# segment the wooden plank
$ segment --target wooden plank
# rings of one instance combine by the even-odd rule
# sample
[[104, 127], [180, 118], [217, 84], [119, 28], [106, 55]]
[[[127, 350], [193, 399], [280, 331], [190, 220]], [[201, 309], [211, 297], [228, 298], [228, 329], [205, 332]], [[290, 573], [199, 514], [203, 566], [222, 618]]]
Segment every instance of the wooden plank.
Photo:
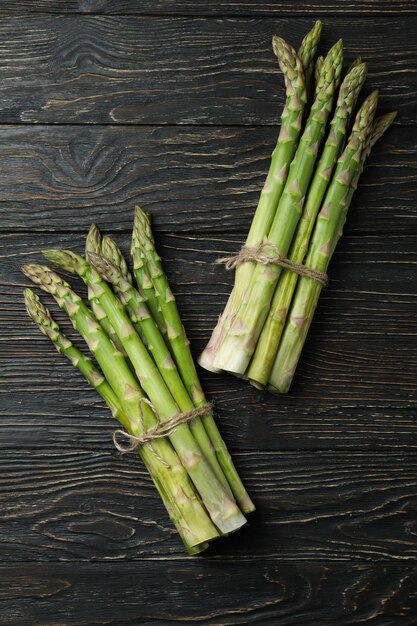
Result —
[[122, 564], [115, 563], [95, 564], [22, 564], [0, 568], [0, 578], [2, 586], [2, 623], [6, 626], [19, 626], [29, 623], [33, 626], [49, 626], [91, 624], [138, 624], [144, 626], [198, 623], [208, 626], [257, 625], [303, 626], [329, 623], [345, 626], [356, 624], [367, 626], [411, 626], [415, 625], [417, 568], [413, 565], [363, 565], [355, 563], [303, 563], [283, 562], [231, 563], [207, 563], [204, 558], [177, 563], [162, 561]]
[[[214, 543], [206, 556], [215, 559], [275, 559], [327, 561], [353, 560], [357, 562], [415, 560], [417, 553], [415, 526], [415, 511], [417, 504], [417, 455], [404, 453], [314, 452], [265, 453], [257, 452], [235, 454], [237, 466], [257, 506], [257, 511], [249, 517], [250, 524], [226, 540]], [[178, 559], [184, 556], [182, 546], [148, 476], [136, 456], [102, 451], [63, 450], [35, 452], [22, 449], [3, 452], [0, 459], [2, 527], [0, 542], [3, 563], [18, 561], [142, 560], [148, 558]]]
[[[416, 236], [353, 236], [343, 238], [331, 267], [331, 283], [323, 294], [291, 393], [282, 397], [260, 393], [245, 382], [226, 375], [218, 376], [200, 370], [204, 387], [217, 406], [221, 428], [233, 449], [358, 449], [404, 447], [415, 448], [417, 443], [415, 412], [417, 383], [416, 318]], [[95, 393], [41, 335], [27, 317], [22, 303], [22, 288], [28, 281], [20, 274], [19, 266], [25, 262], [42, 260], [38, 250], [47, 247], [67, 247], [82, 251], [82, 238], [75, 234], [4, 235], [0, 240], [1, 270], [1, 323], [0, 385], [3, 390], [1, 444], [7, 447], [26, 446], [38, 448], [72, 447], [74, 441], [95, 448], [111, 448], [110, 419]], [[194, 351], [197, 356], [207, 340], [230, 290], [232, 277], [214, 263], [216, 258], [237, 248], [240, 241], [217, 237], [161, 235], [157, 221], [155, 231]], [[116, 237], [128, 252], [128, 235]], [[66, 317], [58, 311], [56, 317], [68, 329]]]
[[275, 0], [263, 1], [243, 0], [239, 2], [219, 0], [208, 2], [204, 0], [183, 0], [169, 3], [163, 0], [143, 0], [139, 3], [135, 0], [35, 0], [2, 0], [0, 10], [4, 11], [45, 13], [49, 12], [58, 13], [110, 14], [151, 15], [247, 15], [259, 16], [288, 14], [292, 16], [306, 14], [320, 17], [336, 14], [371, 14], [376, 17], [380, 14], [416, 13], [416, 8], [413, 3], [400, 0], [355, 0], [323, 0], [319, 3], [309, 0], [294, 3], [289, 0]]
[[[2, 214], [0, 231], [86, 231], [93, 219], [114, 230], [126, 230], [131, 228], [133, 205], [138, 203], [153, 212], [159, 231], [187, 233], [243, 233], [248, 230], [269, 165], [271, 153], [278, 133], [276, 128], [152, 127], [2, 126], [0, 130], [0, 206]], [[417, 189], [417, 139], [410, 129], [395, 127], [375, 147], [368, 163], [350, 214], [348, 232], [417, 232], [417, 210], [415, 200]]]
[[[27, 15], [4, 15], [0, 23], [0, 97], [2, 102], [0, 122], [52, 123], [171, 124], [276, 124], [284, 99], [283, 85], [270, 44], [272, 34], [276, 32], [297, 45], [312, 23], [312, 18], [246, 19], [228, 19], [79, 16]], [[417, 121], [416, 75], [417, 45], [415, 37], [417, 17], [404, 15], [390, 17], [390, 36], [386, 37], [386, 21], [365, 17], [328, 18], [323, 50], [340, 37], [345, 39], [347, 63], [359, 54], [369, 62], [369, 88], [380, 88], [383, 109], [399, 109], [399, 123], [416, 125]]]

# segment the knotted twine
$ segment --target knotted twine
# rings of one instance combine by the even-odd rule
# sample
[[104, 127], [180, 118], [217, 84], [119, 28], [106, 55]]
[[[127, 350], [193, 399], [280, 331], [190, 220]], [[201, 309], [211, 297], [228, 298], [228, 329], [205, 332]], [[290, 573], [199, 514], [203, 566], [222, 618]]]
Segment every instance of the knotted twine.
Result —
[[[250, 261], [256, 262], [263, 265], [277, 265], [298, 275], [304, 277], [314, 280], [323, 286], [326, 286], [328, 279], [327, 273], [319, 271], [287, 258], [282, 254], [276, 246], [268, 242], [263, 242], [254, 246], [243, 246], [238, 253], [234, 255], [217, 259], [215, 263], [225, 265], [226, 270], [233, 270], [245, 262]], [[273, 255], [265, 254], [266, 249], [273, 251]]]
[[[157, 459], [168, 468], [169, 464], [157, 453], [152, 445], [154, 440], [166, 437], [172, 434], [179, 425], [187, 423], [202, 415], [206, 414], [212, 410], [212, 403], [206, 403], [200, 407], [184, 412], [177, 413], [171, 417], [163, 421], [152, 403], [146, 398], [139, 399], [139, 415], [143, 431], [140, 435], [136, 436], [129, 433], [122, 429], [118, 429], [113, 432], [113, 442], [117, 450], [123, 453], [127, 453], [132, 452], [143, 446], [148, 445]], [[151, 410], [156, 420], [156, 424], [146, 429], [145, 427], [142, 407], [142, 403], [147, 405]]]

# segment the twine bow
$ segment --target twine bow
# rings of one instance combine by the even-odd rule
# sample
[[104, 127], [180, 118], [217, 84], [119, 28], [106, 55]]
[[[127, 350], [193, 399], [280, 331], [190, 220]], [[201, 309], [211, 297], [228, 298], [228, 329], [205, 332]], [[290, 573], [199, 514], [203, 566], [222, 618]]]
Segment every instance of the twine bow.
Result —
[[[168, 465], [153, 448], [152, 443], [154, 440], [166, 437], [172, 434], [179, 425], [188, 423], [196, 418], [209, 412], [212, 410], [212, 403], [206, 403], [200, 407], [184, 412], [177, 413], [171, 417], [163, 421], [152, 403], [146, 398], [139, 399], [139, 415], [142, 427], [142, 433], [136, 436], [129, 433], [122, 429], [118, 429], [113, 432], [113, 442], [117, 450], [123, 453], [127, 453], [132, 452], [143, 446], [148, 445], [158, 460], [166, 466]], [[146, 404], [151, 410], [157, 423], [147, 429], [145, 428], [142, 404]]]
[[[231, 271], [245, 262], [252, 261], [264, 265], [277, 265], [285, 269], [307, 278], [314, 280], [323, 286], [326, 286], [328, 279], [327, 274], [291, 260], [285, 257], [276, 246], [268, 242], [263, 242], [254, 246], [243, 246], [239, 252], [234, 255], [217, 259], [216, 263], [225, 265], [226, 270]], [[273, 255], [264, 253], [266, 250], [273, 251]]]

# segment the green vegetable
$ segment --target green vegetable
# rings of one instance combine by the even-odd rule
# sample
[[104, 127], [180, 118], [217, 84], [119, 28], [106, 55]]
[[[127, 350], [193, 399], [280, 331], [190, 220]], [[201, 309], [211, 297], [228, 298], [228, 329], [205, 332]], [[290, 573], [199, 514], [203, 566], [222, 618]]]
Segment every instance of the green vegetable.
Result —
[[[302, 263], [308, 251], [311, 234], [335, 165], [344, 142], [350, 117], [358, 96], [366, 77], [366, 64], [360, 64], [353, 67], [346, 76], [340, 88], [336, 109], [330, 125], [330, 130], [309, 188], [302, 215], [293, 239], [289, 253], [288, 258], [297, 263]], [[246, 375], [256, 386], [262, 387], [267, 384], [275, 358], [281, 336], [298, 277], [296, 273], [287, 270], [282, 272], [275, 290], [274, 298], [271, 303], [268, 315], [257, 343], [256, 349]]]
[[[147, 349], [132, 324], [124, 307], [109, 287], [85, 259], [70, 251], [58, 250], [48, 250], [43, 252], [45, 258], [67, 271], [78, 274], [90, 288], [94, 298], [97, 298], [99, 303], [117, 334], [134, 368], [138, 381], [163, 421], [171, 418], [179, 412], [179, 408]], [[180, 459], [193, 481], [213, 521], [222, 533], [232, 532], [244, 524], [246, 520], [236, 504], [230, 497], [214, 473], [208, 461], [193, 435], [188, 424], [180, 424], [169, 437]]]
[[[29, 289], [25, 289], [24, 293], [26, 308], [29, 315], [38, 327], [41, 332], [53, 342], [58, 352], [66, 356], [101, 396], [111, 410], [112, 414], [125, 428], [129, 430], [129, 420], [124, 414], [120, 403], [116, 395], [101, 371], [92, 363], [91, 359], [78, 350], [62, 332], [52, 317], [49, 311], [40, 301], [37, 295]], [[173, 481], [174, 476], [170, 472], [146, 446], [139, 449], [139, 454], [147, 469], [169, 513], [171, 519], [175, 525], [190, 555], [197, 554], [208, 547], [208, 542], [195, 545], [189, 545], [189, 536], [185, 529], [187, 525], [186, 519], [183, 518], [181, 510], [174, 499], [178, 489], [178, 483]]]
[[[159, 329], [155, 323], [141, 295], [126, 278], [116, 266], [111, 263], [109, 259], [90, 253], [88, 257], [89, 262], [102, 278], [113, 286], [120, 300], [125, 307], [135, 328], [143, 338], [149, 351], [152, 356], [159, 371], [179, 408], [183, 412], [193, 410], [195, 407], [183, 383], [169, 350]], [[190, 427], [199, 445], [217, 477], [229, 495], [232, 496], [228, 483], [219, 464], [213, 447], [201, 420], [197, 418]]]
[[[302, 64], [294, 49], [282, 39], [275, 36], [273, 40], [273, 49], [278, 59], [279, 65], [285, 79], [286, 91], [286, 102], [281, 117], [281, 127], [277, 143], [272, 155], [269, 171], [263, 187], [246, 242], [246, 246], [254, 246], [262, 242], [268, 233], [275, 216], [277, 206], [282, 194], [287, 177], [289, 166], [296, 151], [299, 137], [302, 127], [303, 115], [306, 102], [306, 84]], [[209, 342], [199, 359], [199, 363], [205, 368], [212, 371], [218, 371], [222, 367], [217, 367], [214, 361], [217, 355], [217, 351], [233, 320], [235, 310], [239, 306], [247, 291], [255, 267], [255, 263], [247, 262], [236, 269], [235, 284], [224, 311], [212, 334]], [[315, 40], [309, 39], [306, 43], [305, 57], [309, 56], [308, 47], [312, 46], [315, 50]]]
[[297, 53], [302, 65], [304, 72], [306, 84], [308, 86], [314, 72], [315, 64], [315, 57], [322, 30], [322, 24], [320, 20], [317, 20], [312, 29], [306, 35], [303, 40]]
[[[318, 271], [326, 272], [340, 233], [341, 226], [351, 198], [350, 189], [357, 173], [373, 129], [373, 121], [378, 99], [378, 92], [373, 92], [364, 102], [357, 115], [350, 139], [343, 153], [338, 160], [336, 169], [317, 218], [305, 264]], [[318, 282], [306, 277], [300, 277], [276, 357], [269, 383], [281, 393], [288, 392], [314, 313], [322, 287]]]
[[[304, 200], [325, 131], [327, 120], [330, 114], [335, 93], [340, 77], [342, 65], [342, 42], [340, 39], [332, 48], [325, 59], [315, 98], [294, 158], [291, 164], [287, 180], [266, 242], [265, 254], [274, 256], [276, 247], [284, 256], [288, 253], [292, 239], [303, 209]], [[280, 266], [257, 264], [245, 296], [234, 314], [232, 323], [216, 353], [213, 365], [217, 368], [243, 375], [255, 350], [257, 341], [269, 311], [274, 292], [281, 270]]]
[[[200, 407], [207, 403], [197, 373], [190, 349], [189, 343], [178, 311], [175, 298], [172, 293], [160, 259], [155, 248], [155, 244], [148, 217], [140, 208], [135, 207], [134, 236], [136, 242], [134, 255], [140, 254], [145, 261], [154, 290], [155, 296], [162, 314], [167, 332], [167, 338], [175, 361], [183, 381], [195, 406]], [[223, 472], [242, 511], [247, 513], [254, 510], [254, 506], [241, 481], [225, 444], [220, 434], [212, 414], [208, 413], [201, 418], [207, 433], [210, 438], [218, 460]], [[139, 282], [139, 287], [142, 292], [142, 286]]]
[[[144, 397], [142, 389], [130, 370], [123, 356], [115, 347], [91, 312], [83, 303], [80, 297], [54, 272], [47, 267], [33, 264], [22, 267], [23, 273], [42, 289], [53, 296], [59, 305], [69, 316], [75, 328], [85, 340], [89, 348], [99, 365], [105, 377], [118, 399], [122, 410], [128, 421], [124, 426], [130, 434], [137, 436], [156, 423], [155, 416], [149, 407], [140, 401]], [[189, 478], [191, 471], [182, 464], [167, 438], [155, 440], [149, 448], [162, 465], [166, 465], [174, 482], [174, 494], [177, 507], [181, 510], [183, 532], [187, 538], [187, 545], [191, 547], [200, 545], [220, 535], [204, 508]], [[191, 459], [191, 463], [199, 459]]]

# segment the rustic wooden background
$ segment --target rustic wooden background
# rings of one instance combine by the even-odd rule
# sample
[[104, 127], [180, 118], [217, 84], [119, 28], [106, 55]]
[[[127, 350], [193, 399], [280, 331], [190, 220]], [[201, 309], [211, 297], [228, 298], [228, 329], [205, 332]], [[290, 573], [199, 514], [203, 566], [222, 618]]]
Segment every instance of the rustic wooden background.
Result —
[[[1, 299], [0, 624], [17, 626], [158, 625], [182, 624], [287, 626], [340, 625], [404, 626], [417, 624], [417, 315], [417, 155], [417, 4], [400, 0], [204, 1], [124, 0], [3, 0], [0, 5], [0, 115]], [[94, 219], [127, 250], [134, 203], [153, 211], [156, 236], [196, 355], [202, 349], [230, 290], [231, 277], [212, 263], [219, 254], [236, 250], [246, 234], [277, 134], [277, 121], [283, 102], [283, 85], [269, 43], [275, 31], [296, 45], [318, 16], [324, 20], [323, 51], [341, 35], [346, 41], [346, 64], [360, 53], [369, 63], [368, 89], [381, 88], [381, 111], [399, 109], [398, 121], [372, 155], [331, 268], [331, 283], [325, 291], [290, 395], [281, 398], [261, 394], [240, 380], [201, 372], [205, 388], [217, 404], [220, 425], [258, 507], [248, 527], [199, 558], [187, 559], [145, 472], [135, 457], [123, 458], [111, 446], [112, 421], [102, 402], [29, 322], [23, 309], [21, 263], [40, 259], [39, 249], [58, 245], [81, 250], [88, 226]]]

